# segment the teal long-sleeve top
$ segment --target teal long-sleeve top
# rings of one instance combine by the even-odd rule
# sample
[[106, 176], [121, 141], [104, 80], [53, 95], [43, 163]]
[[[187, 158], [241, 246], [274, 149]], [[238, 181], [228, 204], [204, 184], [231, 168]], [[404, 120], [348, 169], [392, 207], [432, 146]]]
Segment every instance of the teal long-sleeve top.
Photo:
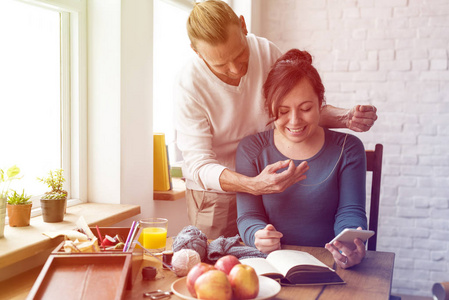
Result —
[[[345, 228], [367, 228], [367, 221], [365, 208], [366, 194], [366, 156], [363, 144], [358, 138], [352, 135], [325, 129], [325, 141], [321, 150], [315, 155], [307, 160], [310, 169], [306, 172], [307, 178], [291, 186], [281, 193], [257, 196], [245, 193], [237, 193], [238, 227], [240, 235], [246, 245], [254, 246], [255, 234], [258, 230], [262, 229], [268, 224], [272, 224], [282, 235], [281, 244], [322, 247]], [[268, 165], [289, 158], [280, 153], [274, 144], [273, 129], [243, 138], [238, 147], [236, 157], [236, 172], [252, 177], [256, 176]], [[293, 160], [297, 167], [303, 160]]]

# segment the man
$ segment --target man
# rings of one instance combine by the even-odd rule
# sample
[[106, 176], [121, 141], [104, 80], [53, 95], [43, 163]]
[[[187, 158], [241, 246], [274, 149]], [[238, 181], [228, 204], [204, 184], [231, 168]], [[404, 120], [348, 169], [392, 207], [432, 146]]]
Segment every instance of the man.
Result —
[[[267, 40], [248, 33], [243, 16], [238, 17], [226, 3], [218, 0], [210, 0], [202, 3], [196, 3], [188, 19], [187, 29], [192, 49], [199, 55], [182, 70], [175, 89], [175, 107], [177, 138], [177, 146], [182, 152], [184, 161], [183, 174], [186, 179], [186, 196], [189, 220], [211, 239], [221, 236], [229, 237], [237, 234], [236, 217], [236, 192], [244, 192], [256, 195], [282, 192], [291, 185], [305, 178], [308, 167], [306, 161], [297, 166], [290, 160], [283, 161], [267, 166], [257, 177], [248, 177], [235, 172], [235, 154], [238, 143], [245, 136], [269, 129], [269, 119], [264, 107], [262, 87], [267, 74], [281, 52], [275, 45]], [[376, 109], [372, 106], [357, 106], [349, 110], [328, 106], [323, 108], [320, 124], [327, 127], [345, 127], [360, 132], [369, 130], [377, 118]]]

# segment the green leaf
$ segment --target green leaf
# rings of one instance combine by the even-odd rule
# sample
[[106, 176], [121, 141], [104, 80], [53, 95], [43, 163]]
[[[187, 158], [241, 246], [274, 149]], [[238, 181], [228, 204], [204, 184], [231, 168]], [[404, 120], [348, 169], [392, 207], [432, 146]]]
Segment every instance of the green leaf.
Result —
[[13, 190], [11, 195], [8, 195], [8, 197], [7, 202], [11, 205], [22, 205], [31, 203], [32, 202], [28, 200], [32, 197], [25, 194], [24, 190], [23, 189], [22, 194], [18, 194], [17, 192]]
[[15, 165], [11, 167], [7, 170], [7, 174], [8, 178], [12, 178], [16, 176], [20, 173], [20, 168]]

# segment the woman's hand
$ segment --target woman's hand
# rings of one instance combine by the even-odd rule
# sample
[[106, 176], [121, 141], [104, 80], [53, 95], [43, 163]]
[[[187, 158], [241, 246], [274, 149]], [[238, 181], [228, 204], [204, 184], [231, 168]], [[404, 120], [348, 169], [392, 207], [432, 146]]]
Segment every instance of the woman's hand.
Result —
[[[362, 261], [366, 254], [366, 250], [365, 245], [359, 238], [354, 239], [354, 244], [350, 244], [344, 243], [337, 241], [332, 244], [327, 243], [325, 246], [326, 249], [331, 252], [336, 263], [341, 269], [346, 269], [358, 264]], [[363, 229], [360, 226], [358, 229], [359, 230]]]
[[276, 231], [275, 227], [269, 223], [264, 229], [258, 230], [255, 234], [255, 245], [258, 250], [262, 252], [267, 254], [275, 250], [281, 249], [281, 245], [280, 240], [283, 236], [281, 232]]

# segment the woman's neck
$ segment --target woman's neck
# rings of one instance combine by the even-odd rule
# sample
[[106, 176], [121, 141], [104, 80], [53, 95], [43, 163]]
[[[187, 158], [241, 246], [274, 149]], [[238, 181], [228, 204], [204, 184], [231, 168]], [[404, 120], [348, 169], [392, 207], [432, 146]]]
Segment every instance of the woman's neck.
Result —
[[323, 146], [325, 141], [325, 135], [323, 127], [318, 127], [312, 135], [308, 137], [304, 140], [300, 142], [294, 142], [288, 139], [284, 136], [276, 129], [274, 129], [274, 143], [276, 147], [282, 154], [291, 159], [300, 160], [305, 160], [311, 158], [319, 152]]

